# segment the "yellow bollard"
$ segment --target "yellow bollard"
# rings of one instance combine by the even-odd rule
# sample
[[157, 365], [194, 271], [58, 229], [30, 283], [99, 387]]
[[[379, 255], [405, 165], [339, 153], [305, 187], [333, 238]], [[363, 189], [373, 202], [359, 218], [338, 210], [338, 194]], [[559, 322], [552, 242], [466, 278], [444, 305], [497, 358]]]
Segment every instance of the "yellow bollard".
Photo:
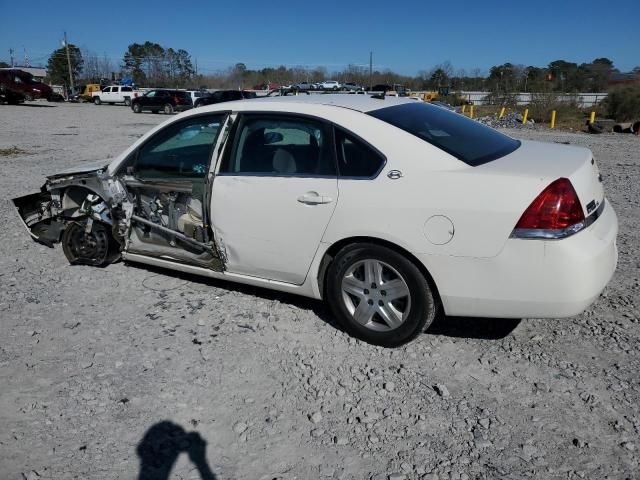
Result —
[[469, 118], [473, 119], [474, 117], [474, 106], [473, 104], [471, 105], [470, 106]]
[[554, 129], [555, 127], [556, 116], [556, 112], [554, 109], [551, 113], [551, 127], [549, 128]]
[[596, 112], [594, 111], [592, 111], [590, 117], [589, 123], [592, 124], [595, 122], [595, 118]]
[[499, 115], [499, 119], [502, 119], [505, 113], [505, 107], [503, 106], [500, 111]]
[[524, 125], [526, 124], [529, 110], [527, 107], [524, 112], [522, 123]]
[[461, 109], [462, 114], [464, 114], [466, 110], [466, 104], [463, 104], [462, 107], [462, 111]]

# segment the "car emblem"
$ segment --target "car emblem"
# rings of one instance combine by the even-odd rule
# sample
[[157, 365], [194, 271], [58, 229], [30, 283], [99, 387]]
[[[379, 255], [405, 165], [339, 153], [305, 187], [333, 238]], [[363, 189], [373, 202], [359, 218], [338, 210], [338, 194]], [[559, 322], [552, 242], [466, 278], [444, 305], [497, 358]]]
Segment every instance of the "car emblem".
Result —
[[403, 177], [403, 173], [401, 171], [397, 170], [392, 170], [387, 173], [388, 178], [395, 180], [400, 178]]

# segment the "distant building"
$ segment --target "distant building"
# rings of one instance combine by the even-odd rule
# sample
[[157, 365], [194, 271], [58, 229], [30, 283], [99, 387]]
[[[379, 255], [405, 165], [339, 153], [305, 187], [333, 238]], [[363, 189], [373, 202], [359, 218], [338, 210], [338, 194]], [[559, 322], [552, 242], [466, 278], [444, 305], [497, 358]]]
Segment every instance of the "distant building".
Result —
[[34, 80], [41, 81], [45, 78], [47, 73], [46, 68], [34, 67], [25, 67], [17, 65], [13, 67], [2, 68], [2, 70], [15, 69], [21, 70], [29, 73], [34, 76]]

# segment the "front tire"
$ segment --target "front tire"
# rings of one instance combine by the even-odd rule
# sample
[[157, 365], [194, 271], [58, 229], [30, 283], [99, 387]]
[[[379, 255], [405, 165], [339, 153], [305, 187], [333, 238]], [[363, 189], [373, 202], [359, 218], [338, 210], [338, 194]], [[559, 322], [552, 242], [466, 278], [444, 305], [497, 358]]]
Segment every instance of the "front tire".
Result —
[[172, 105], [167, 103], [167, 104], [164, 105], [163, 110], [165, 114], [172, 114], [174, 110]]
[[437, 310], [435, 296], [424, 274], [407, 258], [394, 250], [375, 244], [354, 244], [341, 249], [329, 267], [327, 274], [326, 298], [336, 318], [348, 333], [369, 343], [386, 347], [396, 347], [411, 341], [433, 322]]
[[71, 222], [66, 227], [63, 233], [62, 240], [62, 245], [65, 256], [71, 265], [87, 265], [100, 267], [105, 266], [114, 261], [118, 258], [119, 250], [118, 244], [107, 226], [98, 222], [94, 222], [89, 233], [86, 232], [87, 222]]

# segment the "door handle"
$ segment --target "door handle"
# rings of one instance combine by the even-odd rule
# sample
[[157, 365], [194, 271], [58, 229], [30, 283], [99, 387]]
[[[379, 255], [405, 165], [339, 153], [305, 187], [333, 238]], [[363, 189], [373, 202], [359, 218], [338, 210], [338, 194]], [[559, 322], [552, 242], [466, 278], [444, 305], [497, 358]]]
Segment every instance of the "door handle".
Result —
[[307, 192], [307, 193], [297, 198], [298, 202], [310, 205], [325, 204], [330, 203], [334, 200], [330, 197], [326, 196], [321, 196], [316, 192]]

